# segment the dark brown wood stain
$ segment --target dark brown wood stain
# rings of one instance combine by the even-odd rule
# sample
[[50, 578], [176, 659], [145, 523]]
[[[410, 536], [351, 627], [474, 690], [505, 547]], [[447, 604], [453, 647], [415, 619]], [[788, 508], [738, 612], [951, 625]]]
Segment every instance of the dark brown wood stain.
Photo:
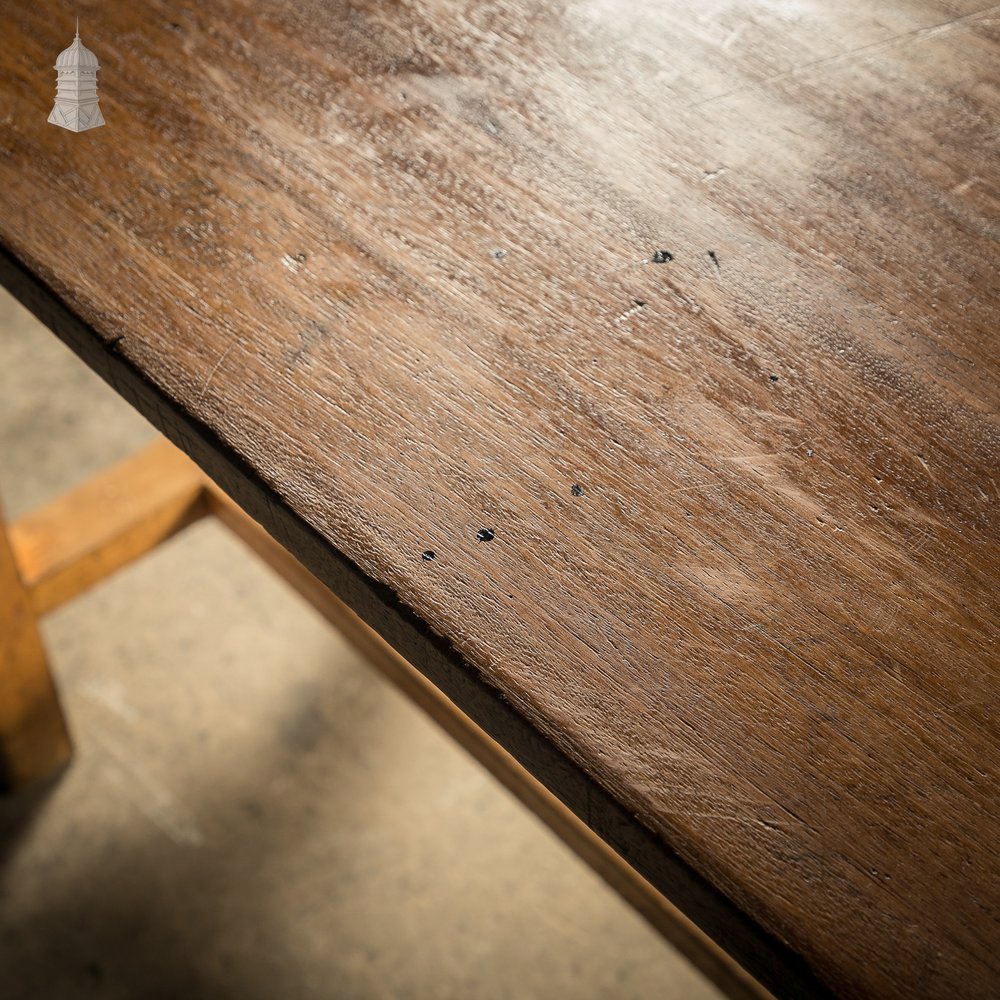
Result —
[[5, 8], [0, 70], [0, 277], [89, 363], [186, 450], [284, 544], [757, 975], [786, 996], [989, 997], [999, 993], [997, 679], [1000, 612], [1000, 440], [997, 399], [1000, 40], [996, 10], [965, 3], [743, 5], [459, 2], [108, 3], [80, 12], [82, 38], [98, 55], [105, 128], [75, 136], [47, 124], [57, 52], [72, 40], [72, 21], [56, 3]]

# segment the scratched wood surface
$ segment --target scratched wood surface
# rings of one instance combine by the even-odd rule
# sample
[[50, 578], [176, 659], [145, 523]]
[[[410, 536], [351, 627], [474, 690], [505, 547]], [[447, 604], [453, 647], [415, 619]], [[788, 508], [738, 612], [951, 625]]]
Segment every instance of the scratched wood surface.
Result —
[[2, 279], [80, 354], [184, 448], [254, 516], [761, 979], [785, 996], [986, 997], [1000, 994], [997, 701], [1000, 618], [998, 363], [1000, 191], [1000, 8], [969, 2], [489, 2], [79, 2], [82, 37], [98, 56], [105, 128], [78, 135], [48, 125], [56, 55], [73, 37], [65, 4], [0, 2], [0, 231]]

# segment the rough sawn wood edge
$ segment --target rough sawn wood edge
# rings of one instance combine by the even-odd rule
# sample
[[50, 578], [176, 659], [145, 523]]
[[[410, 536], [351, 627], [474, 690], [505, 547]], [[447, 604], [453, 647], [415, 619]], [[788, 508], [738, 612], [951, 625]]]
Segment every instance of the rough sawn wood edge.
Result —
[[256, 473], [209, 428], [193, 418], [108, 343], [4, 245], [0, 244], [0, 283], [118, 393], [191, 458], [227, 494], [359, 616], [446, 695], [693, 922], [779, 998], [818, 1000], [834, 996], [817, 978], [804, 959], [761, 926], [696, 871], [553, 744], [546, 739], [440, 637], [399, 600], [391, 589], [371, 578], [282, 503]]

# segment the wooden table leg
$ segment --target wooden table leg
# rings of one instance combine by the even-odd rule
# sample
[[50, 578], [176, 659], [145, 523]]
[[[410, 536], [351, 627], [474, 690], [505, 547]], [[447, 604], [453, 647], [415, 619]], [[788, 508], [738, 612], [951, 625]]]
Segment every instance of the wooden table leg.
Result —
[[8, 535], [3, 513], [0, 508], [0, 790], [10, 791], [51, 773], [68, 761], [71, 754], [71, 743], [50, 672], [29, 593], [19, 573]]

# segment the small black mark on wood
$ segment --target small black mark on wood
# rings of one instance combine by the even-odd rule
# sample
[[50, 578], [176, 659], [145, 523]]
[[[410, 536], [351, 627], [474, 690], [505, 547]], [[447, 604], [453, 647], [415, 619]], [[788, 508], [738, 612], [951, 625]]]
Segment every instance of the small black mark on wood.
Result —
[[584, 490], [581, 484], [573, 484], [570, 491], [572, 495], [578, 497], [584, 495]]
[[422, 554], [421, 558], [425, 561], [433, 561], [436, 557], [436, 553], [432, 550], [425, 550]]
[[653, 263], [666, 263], [671, 261], [674, 259], [674, 255], [670, 251], [664, 250], [658, 250], [653, 253], [652, 260]]
[[309, 256], [304, 252], [296, 253], [292, 259], [298, 263], [305, 263]]
[[641, 308], [646, 305], [646, 301], [642, 299], [637, 298], [633, 300], [636, 307]]
[[769, 381], [773, 383], [779, 381], [779, 376], [775, 374], [770, 374], [769, 377]]
[[812, 458], [815, 454], [813, 449], [809, 448], [806, 453], [808, 458]]
[[173, 22], [169, 23], [169, 29], [175, 32], [180, 31], [180, 24]]
[[721, 272], [721, 265], [718, 256], [714, 250], [709, 250], [707, 254], [714, 264], [717, 270]]
[[124, 335], [118, 335], [111, 339], [107, 344], [108, 350], [118, 354], [119, 346], [124, 340]]
[[497, 248], [491, 251], [493, 257], [498, 260], [504, 259], [508, 255], [506, 250]]
[[495, 533], [493, 530], [486, 528], [481, 528], [477, 533], [477, 541], [483, 542], [492, 541], [495, 537]]

